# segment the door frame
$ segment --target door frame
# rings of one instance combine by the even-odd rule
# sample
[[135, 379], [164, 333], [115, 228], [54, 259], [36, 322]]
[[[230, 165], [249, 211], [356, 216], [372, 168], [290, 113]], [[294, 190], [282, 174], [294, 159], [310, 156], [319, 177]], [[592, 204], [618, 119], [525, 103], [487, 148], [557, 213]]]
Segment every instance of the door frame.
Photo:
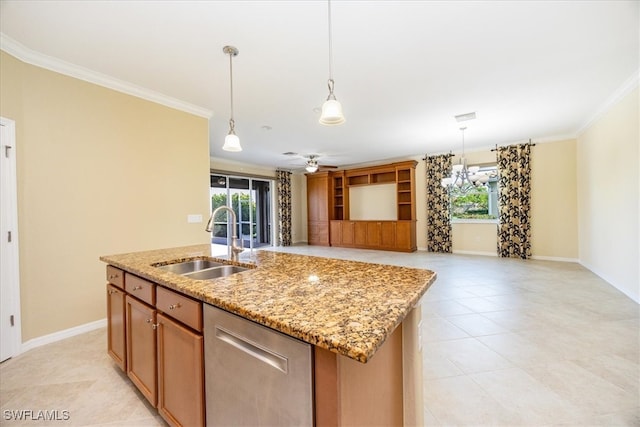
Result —
[[[0, 116], [0, 129], [2, 136], [0, 158], [2, 165], [0, 169], [0, 184], [1, 188], [0, 203], [1, 226], [0, 257], [0, 284], [3, 297], [8, 296], [8, 301], [2, 301], [2, 308], [9, 311], [0, 314], [0, 325], [3, 349], [0, 359], [5, 360], [21, 353], [22, 337], [21, 330], [20, 295], [19, 247], [17, 194], [16, 143], [15, 121]], [[13, 325], [10, 324], [10, 316], [13, 316]], [[8, 242], [9, 231], [11, 235], [11, 242]]]

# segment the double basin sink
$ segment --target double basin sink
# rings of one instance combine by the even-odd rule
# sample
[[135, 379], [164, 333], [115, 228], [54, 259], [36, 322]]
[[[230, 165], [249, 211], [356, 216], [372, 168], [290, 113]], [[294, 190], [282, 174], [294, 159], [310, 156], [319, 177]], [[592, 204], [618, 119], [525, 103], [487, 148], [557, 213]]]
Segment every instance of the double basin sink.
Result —
[[157, 268], [197, 280], [206, 280], [229, 276], [233, 274], [248, 270], [248, 268], [233, 265], [229, 265], [205, 259], [198, 259], [194, 260], [191, 260], [169, 264], [156, 266]]

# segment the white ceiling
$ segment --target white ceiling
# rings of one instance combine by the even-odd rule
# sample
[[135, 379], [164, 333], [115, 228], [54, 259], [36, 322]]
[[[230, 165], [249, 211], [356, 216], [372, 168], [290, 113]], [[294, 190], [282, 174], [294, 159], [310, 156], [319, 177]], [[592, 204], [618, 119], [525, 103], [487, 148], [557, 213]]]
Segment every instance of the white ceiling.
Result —
[[[270, 167], [289, 167], [304, 163], [281, 154], [288, 151], [321, 154], [320, 164], [345, 165], [461, 150], [461, 135], [453, 115], [475, 111], [478, 118], [467, 125], [466, 148], [471, 149], [524, 141], [531, 138], [536, 142], [574, 136], [623, 85], [638, 74], [640, 1], [332, 1], [335, 95], [343, 105], [347, 123], [331, 127], [318, 124], [318, 109], [327, 96], [328, 60], [327, 1], [9, 1], [1, 0], [0, 31], [35, 56], [45, 55], [112, 78], [143, 91], [147, 90], [212, 112], [210, 131], [211, 156]], [[236, 130], [244, 150], [238, 154], [221, 151], [229, 120], [229, 60], [221, 48], [229, 43], [241, 51], [233, 62]]]

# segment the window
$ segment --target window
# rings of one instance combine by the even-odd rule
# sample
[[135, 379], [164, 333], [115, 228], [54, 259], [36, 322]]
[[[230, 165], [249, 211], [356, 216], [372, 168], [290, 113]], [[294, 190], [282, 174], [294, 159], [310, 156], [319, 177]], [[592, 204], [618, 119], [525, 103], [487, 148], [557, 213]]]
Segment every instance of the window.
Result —
[[218, 174], [212, 174], [210, 186], [211, 207], [212, 211], [218, 207], [225, 205], [231, 207], [236, 214], [237, 222], [236, 230], [230, 231], [228, 218], [226, 212], [219, 212], [214, 219], [214, 225], [212, 237], [212, 243], [226, 245], [228, 232], [232, 232], [243, 239], [243, 248], [253, 248], [271, 245], [272, 237], [272, 180], [255, 178], [249, 178]]
[[498, 184], [497, 169], [495, 165], [481, 167], [479, 171], [490, 173], [490, 179], [486, 184], [466, 190], [454, 186], [451, 190], [450, 194], [451, 210], [451, 216], [452, 222], [479, 221], [495, 222], [498, 217]]

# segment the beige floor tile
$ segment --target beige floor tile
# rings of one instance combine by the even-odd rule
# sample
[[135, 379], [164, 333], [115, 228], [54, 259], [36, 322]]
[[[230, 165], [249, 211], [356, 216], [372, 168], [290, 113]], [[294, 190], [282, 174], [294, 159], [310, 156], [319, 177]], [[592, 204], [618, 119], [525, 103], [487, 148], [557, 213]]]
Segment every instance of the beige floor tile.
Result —
[[449, 361], [461, 371], [465, 374], [501, 369], [513, 366], [510, 362], [495, 352], [485, 346], [474, 338], [462, 339], [438, 342], [431, 345], [423, 347], [423, 355], [426, 364], [441, 360]]
[[481, 297], [467, 298], [457, 298], [456, 301], [474, 312], [480, 313], [485, 312], [489, 312], [502, 310], [504, 308], [497, 304], [491, 302], [485, 298]]
[[466, 332], [452, 323], [448, 320], [439, 316], [433, 316], [428, 319], [423, 321], [422, 328], [422, 335], [423, 343], [429, 343], [433, 342], [464, 338], [468, 338], [470, 336]]
[[582, 419], [583, 415], [577, 407], [563, 398], [520, 368], [513, 368], [502, 370], [473, 374], [469, 377], [503, 407], [516, 414], [528, 423], [535, 425], [548, 425]]
[[517, 414], [504, 408], [489, 394], [467, 376], [454, 377], [425, 381], [424, 394], [426, 408], [437, 420], [440, 425], [449, 426], [456, 425], [479, 426], [498, 426], [521, 425], [522, 421]]
[[563, 361], [547, 365], [523, 368], [528, 374], [557, 394], [580, 409], [582, 413], [594, 416], [620, 412], [632, 409], [639, 404], [637, 390], [626, 390], [581, 367], [572, 361]]
[[448, 321], [473, 337], [503, 333], [508, 332], [508, 330], [480, 314], [466, 314], [464, 315], [451, 316], [445, 317]]

